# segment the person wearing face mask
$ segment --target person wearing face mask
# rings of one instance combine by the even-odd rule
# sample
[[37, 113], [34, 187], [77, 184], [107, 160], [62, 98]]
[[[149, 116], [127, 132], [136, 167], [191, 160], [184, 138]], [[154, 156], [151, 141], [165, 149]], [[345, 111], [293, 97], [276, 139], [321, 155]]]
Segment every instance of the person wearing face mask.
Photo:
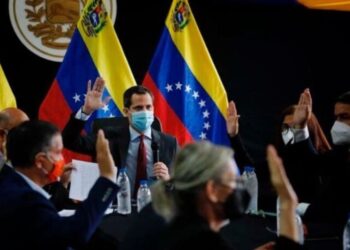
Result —
[[[117, 166], [126, 167], [128, 176], [130, 180], [131, 193], [135, 195], [140, 180], [152, 177], [163, 180], [169, 179], [169, 167], [178, 149], [178, 145], [177, 140], [173, 137], [152, 129], [151, 125], [154, 119], [153, 94], [146, 88], [140, 85], [136, 85], [126, 90], [123, 96], [124, 107], [123, 112], [128, 119], [129, 125], [121, 128], [110, 129], [106, 130], [106, 136], [109, 140], [112, 154]], [[84, 105], [77, 113], [73, 114], [65, 127], [63, 131], [63, 138], [65, 146], [69, 149], [78, 152], [88, 154], [94, 156], [95, 152], [95, 135], [90, 135], [83, 136], [80, 134], [86, 122], [94, 111], [104, 106], [108, 100], [102, 100], [102, 95], [105, 84], [103, 78], [97, 78], [93, 86], [89, 83]], [[159, 159], [154, 159], [152, 147], [154, 144], [158, 145], [159, 155]]]
[[7, 155], [13, 166], [5, 177], [0, 183], [0, 240], [2, 249], [73, 249], [81, 249], [88, 241], [99, 225], [104, 213], [117, 193], [118, 187], [115, 182], [116, 169], [108, 147], [108, 142], [105, 138], [103, 131], [99, 131], [96, 146], [98, 164], [100, 172], [100, 176], [92, 188], [86, 200], [80, 204], [73, 216], [67, 217], [61, 217], [54, 206], [49, 200], [49, 194], [41, 187], [57, 180], [63, 171], [64, 161], [62, 153], [63, 147], [62, 138], [59, 129], [48, 122], [40, 121], [26, 121], [9, 131], [7, 138]]
[[[233, 151], [228, 148], [214, 145], [208, 142], [200, 142], [186, 145], [179, 153], [174, 162], [173, 173], [169, 181], [162, 181], [155, 184], [152, 189], [153, 193], [153, 208], [169, 222], [168, 226], [159, 237], [157, 250], [188, 249], [212, 249], [219, 250], [232, 248], [229, 244], [219, 233], [220, 229], [229, 222], [235, 223], [235, 219], [243, 215], [250, 199], [249, 195], [238, 175], [238, 169], [233, 157]], [[268, 157], [271, 173], [271, 180], [282, 200], [284, 210], [281, 214], [282, 226], [280, 236], [275, 244], [271, 243], [266, 244], [258, 249], [271, 249], [272, 245], [277, 249], [299, 249], [296, 223], [294, 219], [294, 211], [297, 204], [297, 198], [283, 170], [283, 166], [274, 149], [271, 146], [268, 150]], [[173, 190], [167, 190], [168, 183], [173, 184]]]
[[[289, 178], [298, 196], [300, 202], [310, 202], [318, 195], [319, 191], [323, 188], [325, 180], [317, 168], [315, 169], [306, 162], [308, 161], [303, 161], [300, 157], [296, 158], [292, 158], [288, 156], [289, 147], [293, 147], [292, 144], [300, 142], [299, 138], [293, 136], [299, 132], [303, 132], [304, 129], [295, 127], [294, 120], [294, 113], [298, 111], [298, 105], [291, 105], [285, 109], [282, 113], [279, 127], [277, 131], [276, 141], [275, 144], [282, 157], [285, 161], [285, 167]], [[311, 114], [307, 121], [306, 127], [310, 138], [310, 141], [315, 150], [315, 154], [327, 154], [332, 148], [326, 137], [318, 120], [312, 111]], [[299, 103], [305, 97], [307, 90], [302, 93]], [[300, 164], [295, 163], [302, 160]], [[301, 141], [305, 139], [302, 136]]]
[[[297, 112], [294, 112], [294, 124], [304, 131], [302, 136], [294, 134], [303, 140], [299, 140], [286, 149], [289, 159], [294, 159], [295, 167], [300, 166], [311, 169], [316, 174], [322, 176], [323, 184], [318, 195], [307, 204], [303, 204], [298, 207], [299, 212], [303, 215], [303, 220], [306, 224], [315, 222], [317, 223], [321, 222], [330, 223], [336, 228], [334, 230], [340, 237], [350, 209], [349, 193], [350, 187], [350, 93], [349, 91], [339, 96], [336, 100], [334, 108], [334, 113], [336, 120], [331, 130], [331, 137], [334, 145], [331, 151], [323, 153], [319, 153], [314, 147], [308, 135], [308, 129], [306, 125], [310, 117], [312, 105], [312, 99], [309, 91], [303, 92], [304, 100], [298, 105]], [[300, 174], [303, 174], [301, 170]]]
[[[0, 112], [0, 180], [7, 177], [6, 176], [11, 169], [11, 162], [6, 161], [6, 141], [8, 132], [13, 128], [19, 125], [25, 121], [29, 121], [29, 117], [21, 109], [10, 107], [11, 108], [6, 108]], [[77, 205], [69, 199], [67, 187], [70, 179], [70, 175], [72, 168], [70, 164], [64, 165], [64, 173], [60, 177], [60, 181], [56, 181], [44, 186], [44, 189], [51, 195], [50, 200], [54, 203], [55, 207], [59, 210], [66, 208], [71, 208]]]

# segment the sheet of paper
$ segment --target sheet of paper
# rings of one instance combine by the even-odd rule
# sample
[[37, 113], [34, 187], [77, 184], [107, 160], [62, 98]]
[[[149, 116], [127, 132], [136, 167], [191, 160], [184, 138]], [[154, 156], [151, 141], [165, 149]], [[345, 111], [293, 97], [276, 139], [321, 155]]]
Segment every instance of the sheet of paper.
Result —
[[82, 201], [86, 199], [90, 190], [100, 175], [99, 170], [97, 163], [88, 162], [76, 160], [73, 160], [72, 163], [75, 168], [71, 175], [71, 184], [70, 188], [69, 197], [71, 199]]

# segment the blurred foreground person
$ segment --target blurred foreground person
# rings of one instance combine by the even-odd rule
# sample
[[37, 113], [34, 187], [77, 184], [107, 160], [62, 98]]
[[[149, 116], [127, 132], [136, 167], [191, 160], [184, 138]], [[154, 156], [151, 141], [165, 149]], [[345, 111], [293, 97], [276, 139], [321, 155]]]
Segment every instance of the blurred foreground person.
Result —
[[[243, 214], [249, 202], [249, 196], [238, 174], [238, 169], [233, 158], [233, 151], [225, 147], [215, 146], [207, 142], [202, 142], [188, 145], [180, 152], [174, 163], [174, 171], [170, 180], [157, 183], [153, 189], [153, 205], [156, 211], [164, 217], [170, 224], [161, 238], [158, 249], [213, 249], [217, 250], [224, 249], [233, 249], [218, 233], [222, 226], [228, 223], [228, 219], [232, 220]], [[297, 227], [295, 219], [295, 209], [297, 205], [297, 197], [285, 174], [282, 163], [273, 147], [268, 147], [268, 160], [271, 173], [271, 180], [281, 200], [280, 226], [280, 236], [275, 244], [269, 243], [259, 248], [260, 249], [299, 249]], [[168, 190], [172, 184], [173, 190]]]

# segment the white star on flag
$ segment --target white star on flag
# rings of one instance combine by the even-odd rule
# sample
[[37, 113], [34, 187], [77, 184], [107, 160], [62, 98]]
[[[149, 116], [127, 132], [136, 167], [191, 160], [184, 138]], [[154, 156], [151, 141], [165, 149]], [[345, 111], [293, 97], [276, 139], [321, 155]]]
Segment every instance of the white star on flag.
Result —
[[74, 96], [73, 97], [73, 98], [75, 102], [75, 103], [80, 102], [80, 94], [79, 96], [76, 92]]
[[195, 100], [196, 99], [200, 96], [199, 95], [198, 91], [194, 91], [192, 96]]
[[204, 100], [201, 100], [199, 103], [199, 104], [201, 108], [205, 107], [206, 103]]
[[173, 91], [173, 89], [171, 84], [167, 84], [166, 88], [167, 90], [167, 92]]
[[109, 110], [108, 104], [105, 104], [102, 109], [104, 112], [110, 111]]
[[185, 92], [189, 93], [191, 90], [191, 89], [190, 85], [186, 85], [185, 90]]
[[203, 118], [209, 118], [210, 112], [209, 114], [208, 110], [205, 110], [203, 113]]
[[200, 139], [204, 140], [208, 137], [206, 137], [206, 133], [202, 132], [201, 131], [200, 137], [199, 135]]
[[208, 129], [212, 126], [208, 123], [210, 122], [205, 122], [203, 127], [207, 130], [210, 130]]
[[184, 85], [179, 82], [175, 84], [177, 90], [181, 90], [182, 89], [182, 85]]

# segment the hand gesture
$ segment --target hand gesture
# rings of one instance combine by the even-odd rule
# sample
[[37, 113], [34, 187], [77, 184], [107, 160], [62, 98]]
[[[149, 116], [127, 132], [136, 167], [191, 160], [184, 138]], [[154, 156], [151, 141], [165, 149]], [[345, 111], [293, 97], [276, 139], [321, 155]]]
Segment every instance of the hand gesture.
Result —
[[227, 110], [227, 115], [226, 122], [227, 132], [231, 138], [235, 137], [238, 134], [239, 130], [239, 125], [238, 120], [240, 116], [237, 114], [237, 110], [234, 102], [232, 101], [230, 101]]
[[60, 177], [60, 181], [65, 188], [67, 188], [69, 183], [71, 179], [71, 174], [74, 169], [75, 171], [75, 167], [74, 167], [71, 162], [67, 164], [65, 164], [63, 171], [63, 172]]
[[297, 128], [305, 128], [309, 119], [311, 118], [312, 108], [312, 98], [309, 90], [307, 87], [300, 96], [298, 104], [294, 112], [293, 119], [293, 125]]
[[84, 105], [82, 111], [86, 114], [90, 115], [91, 113], [107, 104], [110, 98], [108, 98], [102, 101], [102, 97], [105, 84], [105, 82], [103, 78], [97, 77], [94, 84], [93, 85], [91, 89], [91, 80], [88, 81], [87, 86], [87, 90]]
[[162, 179], [160, 180], [166, 181], [170, 179], [169, 170], [168, 172], [168, 167], [162, 162], [156, 162], [153, 167], [153, 175], [157, 177], [157, 179]]
[[295, 241], [298, 241], [298, 233], [297, 224], [295, 218], [295, 212], [298, 201], [297, 196], [290, 183], [285, 172], [282, 161], [279, 157], [274, 147], [270, 145], [267, 149], [267, 159], [270, 173], [270, 177], [272, 184], [276, 190], [279, 197], [280, 207], [279, 215], [280, 223], [280, 234]]
[[105, 137], [103, 130], [99, 129], [97, 138], [96, 147], [96, 159], [100, 170], [100, 174], [101, 176], [109, 179], [114, 182], [116, 182], [117, 169], [115, 166], [115, 164], [111, 154], [108, 141]]

